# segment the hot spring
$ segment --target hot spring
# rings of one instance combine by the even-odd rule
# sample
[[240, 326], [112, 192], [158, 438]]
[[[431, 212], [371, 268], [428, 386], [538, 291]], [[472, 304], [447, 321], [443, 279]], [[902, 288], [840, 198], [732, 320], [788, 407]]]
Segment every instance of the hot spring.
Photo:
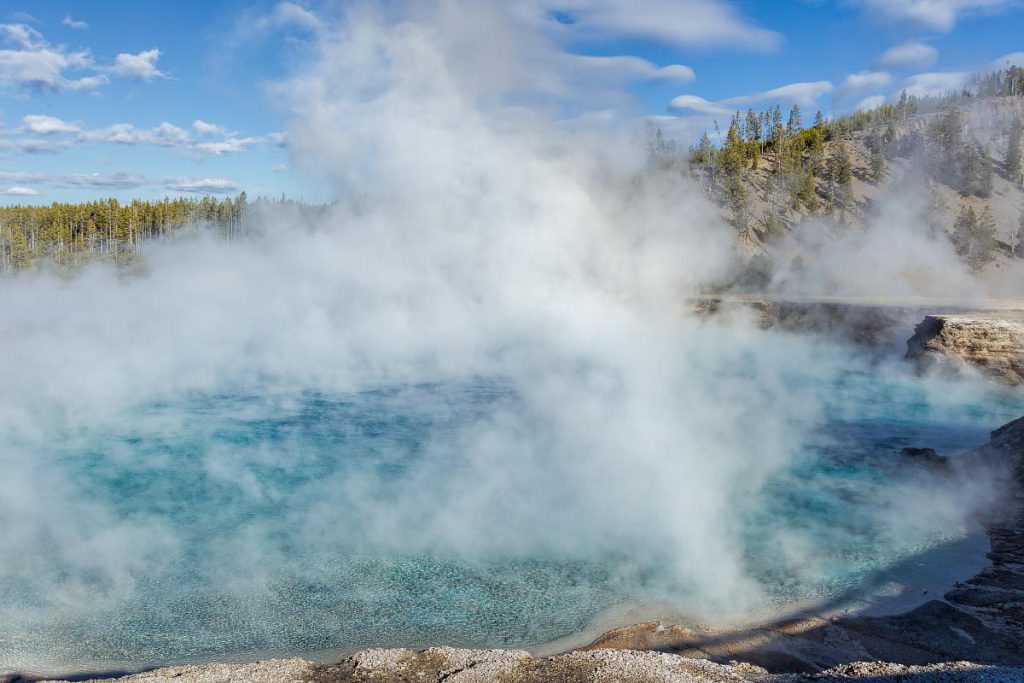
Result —
[[[458, 382], [385, 384], [348, 391], [259, 386], [192, 391], [132, 402], [93, 422], [60, 414], [36, 415], [42, 434], [5, 436], [3, 461], [9, 484], [4, 518], [9, 545], [0, 579], [0, 670], [57, 671], [134, 667], [172, 662], [350, 650], [374, 645], [534, 647], [581, 631], [609, 610], [650, 603], [720, 622], [750, 611], [829, 602], [915, 578], [915, 558], [955, 556], [976, 532], [957, 500], [898, 453], [904, 445], [933, 445], [947, 452], [984, 442], [988, 430], [1022, 413], [1024, 399], [984, 388], [915, 378], [897, 366], [874, 366], [833, 349], [827, 352], [844, 359], [824, 377], [812, 367], [793, 363], [779, 380], [777, 400], [818, 405], [818, 410], [778, 411], [770, 419], [792, 420], [785, 462], [737, 490], [699, 503], [714, 524], [691, 517], [655, 518], [675, 511], [673, 505], [646, 507], [634, 488], [655, 497], [695, 495], [686, 485], [687, 471], [722, 453], [689, 453], [692, 444], [630, 464], [629, 444], [615, 444], [627, 466], [611, 483], [578, 468], [609, 466], [606, 461], [548, 450], [568, 447], [546, 416], [533, 411], [515, 383], [500, 377], [473, 377]], [[735, 601], [708, 594], [705, 564], [717, 561]], [[763, 373], [765, 359], [749, 348], [745, 359], [728, 372], [748, 380]], [[712, 548], [701, 531], [690, 546], [686, 528], [712, 528], [723, 543]], [[770, 456], [755, 451], [731, 455], [752, 463]]]

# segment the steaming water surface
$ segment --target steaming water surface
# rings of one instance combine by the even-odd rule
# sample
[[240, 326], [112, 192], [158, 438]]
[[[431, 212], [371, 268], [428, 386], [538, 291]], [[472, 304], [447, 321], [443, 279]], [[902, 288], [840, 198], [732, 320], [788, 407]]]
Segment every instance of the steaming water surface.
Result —
[[[121, 575], [104, 570], [102, 557], [91, 574], [46, 545], [54, 538], [36, 539], [45, 558], [34, 577], [8, 578], [0, 585], [0, 669], [34, 670], [78, 669], [380, 645], [426, 646], [441, 643], [512, 647], [537, 645], [580, 630], [605, 609], [636, 603], [670, 599], [683, 612], [698, 600], [655, 552], [647, 558], [610, 548], [509, 547], [506, 554], [394, 542], [390, 536], [416, 536], [416, 528], [389, 529], [387, 512], [401, 495], [426, 508], [447, 506], [451, 491], [435, 492], [417, 472], [461, 467], [457, 459], [446, 462], [446, 449], [458, 448], [460, 431], [516, 407], [515, 391], [500, 381], [481, 380], [460, 385], [416, 385], [332, 395], [307, 391], [267, 399], [265, 393], [197, 394], [177, 402], [149, 402], [122, 416], [118, 428], [55, 430], [51, 450], [37, 456], [66, 475], [78, 494], [105, 507], [118, 532], [134, 532], [148, 556]], [[991, 428], [1021, 413], [1019, 397], [957, 392], [938, 404], [910, 378], [889, 379], [853, 368], [821, 392], [826, 414], [792, 464], [750, 500], [740, 500], [745, 563], [764, 589], [764, 603], [824, 599], [854, 588], [873, 572], [963, 537], [965, 530], [940, 519], [909, 531], [898, 528], [900, 483], [913, 481], [915, 473], [897, 458], [901, 446], [934, 444], [947, 451], [979, 444]], [[24, 504], [59, 505], [59, 489]], [[496, 490], [494, 505], [530, 503], [504, 500]]]

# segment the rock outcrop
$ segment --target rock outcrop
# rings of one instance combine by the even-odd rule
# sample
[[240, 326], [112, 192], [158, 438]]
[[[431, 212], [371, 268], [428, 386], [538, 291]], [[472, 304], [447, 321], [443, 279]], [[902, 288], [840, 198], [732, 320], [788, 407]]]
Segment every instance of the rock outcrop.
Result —
[[914, 362], [920, 372], [938, 372], [948, 374], [977, 373], [1014, 386], [1024, 383], [1024, 311], [949, 314], [945, 315], [928, 315], [916, 326], [914, 336], [908, 340], [906, 357]]

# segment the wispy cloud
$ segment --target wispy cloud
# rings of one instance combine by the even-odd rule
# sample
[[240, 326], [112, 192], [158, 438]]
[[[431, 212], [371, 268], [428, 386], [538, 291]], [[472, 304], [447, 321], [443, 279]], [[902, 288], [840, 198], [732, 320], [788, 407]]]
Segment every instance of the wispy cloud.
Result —
[[42, 193], [32, 188], [19, 186], [12, 186], [3, 191], [3, 195], [15, 197], [27, 197], [38, 196]]
[[733, 109], [707, 100], [700, 96], [687, 94], [678, 96], [671, 100], [668, 108], [678, 111], [687, 111], [702, 114], [721, 116], [732, 114]]
[[543, 0], [536, 6], [546, 14], [549, 29], [554, 32], [571, 35], [575, 40], [604, 40], [620, 38], [635, 38], [655, 41], [668, 45], [684, 47], [723, 47], [758, 50], [772, 50], [782, 42], [781, 34], [761, 27], [738, 11], [732, 4], [718, 0], [690, 0], [686, 3], [675, 0]]
[[218, 156], [241, 153], [263, 142], [263, 138], [250, 137], [241, 139], [235, 138], [229, 138], [221, 141], [200, 143], [193, 146], [192, 149], [201, 154], [213, 156]]
[[[65, 121], [59, 118], [47, 115], [36, 114], [23, 117], [22, 126], [11, 131], [9, 136], [0, 140], [0, 153], [10, 154], [15, 153], [39, 154], [60, 152], [70, 148], [92, 143], [110, 144], [126, 146], [152, 146], [182, 150], [198, 158], [242, 153], [262, 145], [285, 146], [286, 135], [278, 132], [258, 136], [240, 137], [221, 126], [200, 120], [193, 121], [192, 129], [207, 140], [200, 142], [194, 140], [187, 130], [166, 121], [150, 129], [139, 128], [129, 123], [117, 123], [100, 129], [84, 129], [81, 123]], [[48, 139], [38, 139], [18, 136], [43, 136]]]
[[230, 134], [224, 127], [198, 119], [193, 122], [192, 126], [197, 134], [205, 136], [226, 136]]
[[734, 105], [768, 101], [788, 103], [792, 102], [803, 107], [811, 107], [816, 106], [818, 98], [832, 91], [833, 87], [832, 83], [828, 81], [817, 81], [815, 82], [800, 82], [789, 84], [772, 89], [748, 95], [730, 98], [721, 101], [722, 104]]
[[938, 60], [938, 50], [930, 45], [918, 42], [907, 42], [892, 47], [885, 51], [879, 59], [878, 63], [880, 67], [887, 69], [899, 69], [903, 68], [914, 69], [921, 69], [931, 67]]
[[957, 22], [966, 15], [989, 12], [998, 12], [1017, 4], [1017, 0], [860, 0], [860, 3], [870, 15], [881, 21], [891, 23], [908, 23], [934, 30], [947, 32], [953, 29]]
[[191, 194], [228, 194], [237, 192], [240, 188], [236, 183], [224, 178], [174, 178], [162, 180], [162, 185], [171, 190]]
[[164, 122], [152, 129], [147, 130], [139, 129], [132, 124], [124, 123], [115, 124], [103, 129], [85, 132], [82, 136], [83, 140], [95, 141], [127, 145], [151, 145], [165, 147], [177, 147], [187, 145], [190, 141], [190, 137], [187, 131], [168, 122]]
[[658, 80], [684, 82], [689, 82], [695, 79], [695, 73], [689, 66], [674, 64], [661, 67], [643, 58], [628, 55], [608, 56], [599, 56], [566, 54], [564, 62], [569, 71], [591, 70], [598, 73], [604, 78], [622, 82], [646, 80]]
[[63, 19], [61, 23], [64, 25], [76, 30], [83, 30], [88, 29], [88, 24], [86, 21], [73, 19], [70, 15], [66, 15]]
[[836, 91], [836, 99], [841, 100], [862, 95], [867, 92], [876, 91], [889, 85], [892, 81], [892, 75], [884, 71], [865, 71], [848, 75]]
[[97, 173], [81, 174], [57, 174], [14, 172], [0, 172], [0, 184], [15, 184], [11, 189], [29, 190], [21, 196], [36, 196], [39, 192], [24, 186], [29, 184], [61, 188], [71, 188], [101, 190], [107, 191], [136, 189], [146, 187], [154, 187], [163, 190], [193, 194], [228, 194], [236, 192], [240, 189], [238, 184], [231, 180], [221, 177], [184, 177], [176, 176], [155, 178], [133, 173], [122, 172], [106, 175]]

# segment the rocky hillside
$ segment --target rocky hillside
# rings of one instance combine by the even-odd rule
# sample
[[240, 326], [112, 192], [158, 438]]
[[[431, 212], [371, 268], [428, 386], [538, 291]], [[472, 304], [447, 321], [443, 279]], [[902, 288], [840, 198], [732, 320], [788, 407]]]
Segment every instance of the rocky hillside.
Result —
[[[748, 265], [741, 288], [757, 289], [769, 271], [813, 260], [822, 244], [876, 227], [896, 235], [912, 233], [948, 239], [960, 257], [975, 273], [996, 281], [1015, 264], [1024, 264], [1024, 179], [1022, 149], [1024, 130], [1024, 90], [1006, 89], [1007, 80], [1024, 81], [1024, 69], [1014, 68], [979, 79], [974, 91], [934, 98], [903, 97], [900, 102], [832, 120], [816, 115], [813, 125], [800, 125], [805, 115], [795, 105], [785, 125], [780, 110], [737, 112], [727, 132], [706, 136], [690, 150], [686, 170], [721, 207], [723, 218], [733, 226]], [[663, 167], [671, 166], [672, 148], [660, 138], [651, 144], [651, 164]]]

